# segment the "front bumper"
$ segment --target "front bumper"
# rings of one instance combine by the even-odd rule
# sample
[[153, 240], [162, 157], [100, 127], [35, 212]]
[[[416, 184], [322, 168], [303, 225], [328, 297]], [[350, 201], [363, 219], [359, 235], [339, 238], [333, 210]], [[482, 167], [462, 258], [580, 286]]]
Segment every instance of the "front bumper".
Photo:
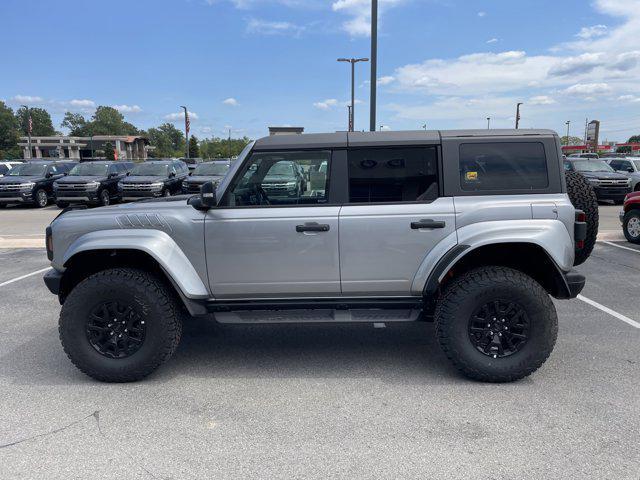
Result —
[[51, 293], [58, 295], [61, 289], [61, 285], [63, 274], [55, 269], [51, 269], [44, 275], [43, 279], [45, 284]]
[[134, 201], [142, 199], [151, 198], [156, 198], [162, 196], [162, 189], [157, 191], [124, 191], [120, 192], [123, 201]]
[[34, 203], [32, 191], [22, 192], [17, 192], [12, 192], [0, 193], [0, 203], [7, 204], [13, 204], [18, 203], [22, 204], [27, 203]]
[[631, 187], [620, 187], [612, 188], [594, 187], [594, 190], [599, 201], [600, 200], [610, 200], [619, 201], [623, 200], [627, 194], [631, 192]]

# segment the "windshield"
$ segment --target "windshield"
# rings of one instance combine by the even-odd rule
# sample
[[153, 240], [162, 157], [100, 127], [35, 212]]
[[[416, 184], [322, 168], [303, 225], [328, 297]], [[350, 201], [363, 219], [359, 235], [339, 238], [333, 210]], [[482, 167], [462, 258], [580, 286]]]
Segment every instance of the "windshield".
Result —
[[109, 166], [106, 164], [102, 164], [85, 163], [74, 166], [69, 173], [70, 176], [106, 176], [108, 171]]
[[614, 170], [605, 162], [601, 160], [584, 160], [582, 161], [574, 161], [573, 164], [575, 169], [580, 172], [613, 172]]
[[204, 163], [199, 165], [193, 170], [193, 175], [201, 175], [205, 176], [210, 175], [225, 175], [229, 169], [229, 164], [217, 163]]
[[285, 162], [279, 162], [272, 166], [269, 170], [267, 175], [270, 176], [274, 175], [283, 176], [293, 176], [294, 174], [293, 167], [291, 163]]
[[168, 164], [163, 164], [143, 163], [135, 166], [131, 171], [131, 176], [166, 176], [168, 172]]
[[44, 176], [46, 171], [47, 167], [46, 165], [25, 163], [25, 164], [18, 165], [11, 169], [8, 175], [11, 176]]

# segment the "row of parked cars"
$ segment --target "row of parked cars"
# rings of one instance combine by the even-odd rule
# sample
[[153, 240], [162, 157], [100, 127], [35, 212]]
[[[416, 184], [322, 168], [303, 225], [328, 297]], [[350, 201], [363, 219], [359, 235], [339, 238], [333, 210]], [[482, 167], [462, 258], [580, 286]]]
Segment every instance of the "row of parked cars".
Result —
[[636, 191], [640, 191], [640, 157], [600, 157], [594, 153], [571, 154], [564, 158], [564, 167], [566, 171], [576, 171], [582, 174], [594, 188], [598, 200], [607, 200], [612, 201], [616, 204], [622, 204], [627, 194]]
[[36, 160], [20, 163], [2, 162], [0, 172], [0, 208], [13, 204], [25, 204], [43, 207], [54, 201], [60, 208], [65, 208], [72, 204], [83, 204], [91, 206], [104, 206], [121, 201], [133, 201], [145, 198], [164, 197], [185, 193], [198, 193], [202, 184], [208, 181], [219, 182], [226, 174], [230, 165], [230, 159], [219, 160], [188, 165], [183, 160], [152, 160], [141, 163], [121, 161], [95, 161], [78, 163], [66, 161], [46, 160]]

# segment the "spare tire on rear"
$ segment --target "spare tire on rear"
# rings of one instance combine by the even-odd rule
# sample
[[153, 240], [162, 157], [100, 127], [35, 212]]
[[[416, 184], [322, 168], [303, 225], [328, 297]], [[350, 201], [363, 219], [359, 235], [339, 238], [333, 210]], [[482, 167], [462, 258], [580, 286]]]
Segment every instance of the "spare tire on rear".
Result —
[[585, 262], [590, 255], [595, 245], [596, 239], [598, 233], [599, 217], [597, 197], [593, 188], [588, 182], [583, 175], [577, 172], [565, 172], [568, 196], [574, 207], [585, 212], [587, 227], [586, 237], [582, 248], [576, 248], [575, 253], [574, 265], [579, 265]]

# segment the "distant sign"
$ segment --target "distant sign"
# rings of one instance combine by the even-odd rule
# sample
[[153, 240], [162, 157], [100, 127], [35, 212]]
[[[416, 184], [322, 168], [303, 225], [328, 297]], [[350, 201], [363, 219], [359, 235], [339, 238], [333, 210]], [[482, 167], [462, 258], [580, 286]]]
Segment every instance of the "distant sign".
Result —
[[587, 145], [590, 151], [597, 151], [599, 140], [599, 132], [600, 122], [597, 120], [592, 120], [587, 127]]

